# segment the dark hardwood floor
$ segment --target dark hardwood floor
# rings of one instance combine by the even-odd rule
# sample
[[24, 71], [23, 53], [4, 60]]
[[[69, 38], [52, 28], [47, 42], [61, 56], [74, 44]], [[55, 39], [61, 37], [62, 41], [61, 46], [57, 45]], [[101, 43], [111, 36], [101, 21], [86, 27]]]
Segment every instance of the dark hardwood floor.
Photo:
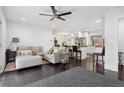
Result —
[[[92, 71], [100, 73], [100, 74], [108, 76], [109, 78], [113, 78], [118, 79], [118, 74], [117, 72], [113, 72], [108, 70], [100, 69], [105, 67], [104, 66], [103, 64], [99, 64], [97, 67], [95, 66], [95, 69], [93, 69], [93, 64], [92, 57], [90, 57], [88, 58], [85, 60], [83, 60], [80, 62], [81, 61], [75, 62], [75, 59], [71, 59], [69, 63], [68, 65], [67, 63], [67, 68], [65, 69], [66, 68], [61, 68], [59, 63], [57, 64], [47, 64], [39, 66], [33, 67], [28, 68], [15, 71], [7, 72], [3, 72], [5, 73], [0, 74], [0, 86], [3, 87], [15, 87], [24, 86], [28, 84], [42, 79], [53, 75], [64, 71], [75, 67], [78, 66], [82, 67], [88, 70]], [[96, 68], [97, 68], [98, 68], [97, 72], [96, 71]], [[104, 71], [104, 74], [103, 73]]]

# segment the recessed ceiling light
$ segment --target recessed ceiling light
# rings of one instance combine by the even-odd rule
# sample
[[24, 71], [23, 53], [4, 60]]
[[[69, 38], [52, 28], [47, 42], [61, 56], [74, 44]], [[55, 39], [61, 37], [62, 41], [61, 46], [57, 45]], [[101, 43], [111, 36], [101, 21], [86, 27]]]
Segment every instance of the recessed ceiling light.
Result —
[[24, 17], [22, 17], [22, 20], [25, 21], [27, 19]]
[[101, 21], [103, 20], [100, 19], [96, 20], [96, 23], [101, 23]]

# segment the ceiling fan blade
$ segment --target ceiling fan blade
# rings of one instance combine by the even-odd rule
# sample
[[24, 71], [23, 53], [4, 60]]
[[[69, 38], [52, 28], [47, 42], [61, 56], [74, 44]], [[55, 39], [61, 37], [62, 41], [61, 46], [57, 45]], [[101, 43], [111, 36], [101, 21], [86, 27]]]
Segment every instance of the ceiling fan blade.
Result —
[[64, 12], [66, 13], [58, 14], [58, 16], [62, 16], [72, 14], [72, 12]]
[[53, 12], [54, 15], [57, 15], [56, 12], [55, 6], [51, 6], [51, 8]]
[[58, 19], [60, 19], [64, 21], [67, 21], [65, 19], [59, 16], [58, 15]]
[[47, 14], [43, 14], [39, 13], [39, 15], [48, 16], [52, 16], [54, 15]]
[[50, 19], [50, 21], [54, 20], [54, 17]]

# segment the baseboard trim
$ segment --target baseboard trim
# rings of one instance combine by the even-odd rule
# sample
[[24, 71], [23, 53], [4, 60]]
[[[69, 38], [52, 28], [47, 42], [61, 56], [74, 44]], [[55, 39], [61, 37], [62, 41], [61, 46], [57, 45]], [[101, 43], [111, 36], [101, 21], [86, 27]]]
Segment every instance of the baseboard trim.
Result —
[[118, 67], [119, 66], [115, 67], [109, 65], [105, 65], [105, 69], [118, 72]]
[[3, 73], [6, 67], [6, 65], [5, 63], [3, 67], [2, 65], [2, 68], [0, 72], [0, 74]]

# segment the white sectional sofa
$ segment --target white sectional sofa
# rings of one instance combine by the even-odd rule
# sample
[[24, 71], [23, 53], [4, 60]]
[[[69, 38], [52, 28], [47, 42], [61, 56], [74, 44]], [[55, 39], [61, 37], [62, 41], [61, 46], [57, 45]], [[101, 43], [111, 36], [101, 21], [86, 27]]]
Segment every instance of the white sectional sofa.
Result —
[[29, 67], [34, 66], [41, 65], [42, 61], [42, 57], [38, 55], [34, 55], [36, 56], [17, 56], [16, 59], [16, 64], [15, 62], [16, 66], [16, 69], [20, 69]]
[[59, 48], [55, 47], [54, 47], [50, 49], [50, 51], [44, 54], [43, 58], [51, 63], [56, 64], [54, 63], [59, 63], [60, 61], [60, 53]]
[[50, 54], [44, 54], [44, 59], [54, 64], [57, 63], [61, 62], [60, 61], [60, 53], [54, 53]]
[[25, 46], [20, 46], [17, 51], [17, 54], [15, 62], [16, 69], [20, 69], [29, 67], [39, 65], [43, 64], [42, 63], [42, 55], [43, 51], [42, 47], [31, 47], [27, 46], [29, 47]]

